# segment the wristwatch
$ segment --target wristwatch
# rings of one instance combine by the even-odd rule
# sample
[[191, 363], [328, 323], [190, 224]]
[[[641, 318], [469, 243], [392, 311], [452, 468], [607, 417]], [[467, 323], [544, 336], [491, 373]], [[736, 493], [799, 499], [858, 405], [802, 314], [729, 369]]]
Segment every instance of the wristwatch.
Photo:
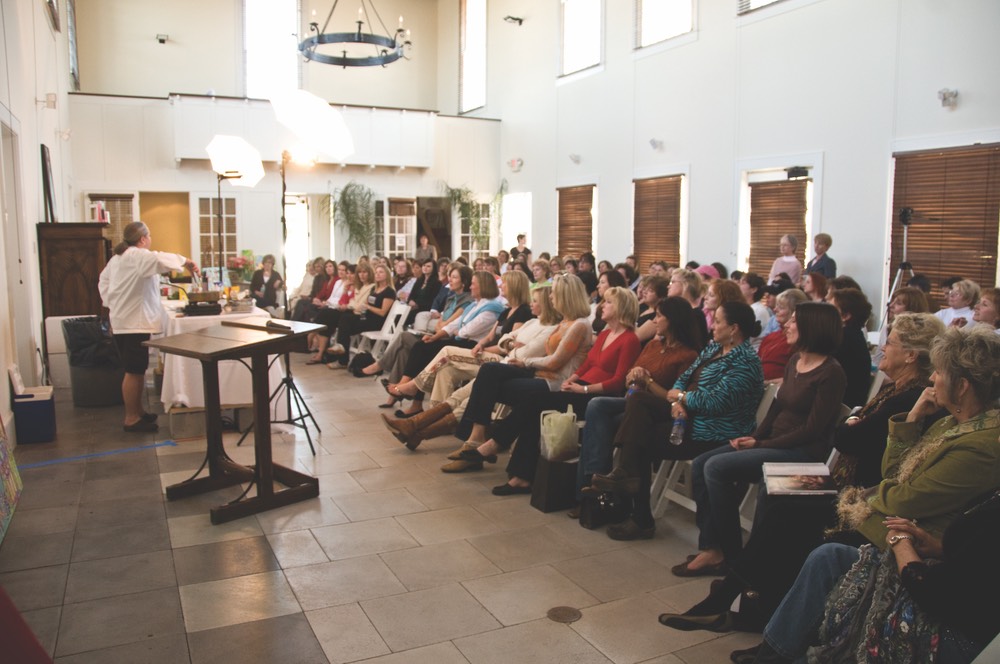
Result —
[[901, 535], [891, 535], [888, 539], [889, 545], [892, 546], [903, 540], [913, 540], [913, 537], [910, 535], [903, 534]]

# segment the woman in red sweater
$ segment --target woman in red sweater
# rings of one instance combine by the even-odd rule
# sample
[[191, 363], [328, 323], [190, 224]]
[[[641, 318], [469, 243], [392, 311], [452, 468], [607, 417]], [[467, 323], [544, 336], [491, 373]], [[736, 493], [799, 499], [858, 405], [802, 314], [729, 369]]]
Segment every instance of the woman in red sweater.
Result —
[[786, 364], [794, 351], [788, 342], [784, 328], [798, 304], [802, 302], [808, 301], [808, 296], [802, 291], [798, 289], [790, 289], [780, 293], [776, 298], [775, 313], [779, 326], [777, 330], [764, 337], [757, 351], [762, 363], [764, 381], [780, 383], [784, 375]]
[[[545, 410], [564, 410], [571, 405], [576, 413], [582, 416], [591, 398], [601, 395], [619, 396], [625, 393], [625, 378], [639, 356], [641, 346], [634, 329], [638, 311], [638, 301], [634, 293], [627, 288], [613, 287], [605, 292], [602, 316], [607, 325], [595, 341], [585, 360], [576, 371], [562, 383], [560, 391], [533, 395], [515, 406], [511, 417], [517, 416], [519, 422], [517, 443], [507, 466], [509, 481], [492, 489], [495, 495], [507, 495], [530, 492], [540, 449], [540, 413]], [[492, 439], [478, 449], [486, 461], [496, 460], [495, 453], [500, 448]]]

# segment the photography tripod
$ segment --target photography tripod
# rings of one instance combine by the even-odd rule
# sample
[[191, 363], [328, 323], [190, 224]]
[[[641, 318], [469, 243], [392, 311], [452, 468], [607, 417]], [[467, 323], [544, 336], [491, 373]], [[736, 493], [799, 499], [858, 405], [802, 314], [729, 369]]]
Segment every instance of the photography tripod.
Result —
[[913, 278], [915, 275], [912, 265], [908, 260], [908, 230], [910, 225], [913, 221], [913, 209], [908, 207], [900, 209], [899, 215], [900, 221], [903, 228], [902, 259], [892, 284], [889, 291], [889, 295], [886, 302], [886, 309], [879, 329], [880, 334], [887, 324], [888, 320], [889, 309], [893, 296], [897, 290], [904, 283], [902, 281], [904, 273], [908, 272], [908, 280]]
[[[286, 417], [282, 420], [272, 420], [272, 424], [288, 424], [303, 429], [312, 453], [315, 457], [316, 452], [306, 422], [310, 420], [318, 433], [322, 433], [304, 398], [294, 382], [289, 353], [285, 353], [274, 357], [268, 367], [280, 358], [284, 358], [285, 375], [269, 396], [269, 403], [275, 403], [284, 390], [286, 398]], [[252, 421], [248, 428], [243, 432], [236, 446], [240, 446], [255, 425]], [[293, 414], [293, 403], [298, 412], [297, 416]]]
[[[287, 352], [271, 360], [272, 365], [280, 356], [284, 361], [285, 375], [269, 397], [269, 403], [274, 403], [284, 390], [286, 397], [286, 417], [282, 420], [272, 420], [272, 424], [288, 424], [303, 429], [313, 455], [316, 453], [306, 422], [311, 421], [318, 433], [322, 432], [300, 391], [294, 381], [290, 359], [290, 354]], [[290, 159], [289, 151], [283, 151], [279, 169], [281, 180], [281, 209], [282, 249], [281, 253], [284, 276], [281, 287], [285, 304], [285, 320], [291, 320], [291, 311], [287, 290], [287, 226], [285, 212], [286, 189], [285, 168]], [[253, 427], [252, 422], [249, 428], [242, 433], [237, 445], [242, 443]], [[298, 415], [293, 414], [293, 403]]]

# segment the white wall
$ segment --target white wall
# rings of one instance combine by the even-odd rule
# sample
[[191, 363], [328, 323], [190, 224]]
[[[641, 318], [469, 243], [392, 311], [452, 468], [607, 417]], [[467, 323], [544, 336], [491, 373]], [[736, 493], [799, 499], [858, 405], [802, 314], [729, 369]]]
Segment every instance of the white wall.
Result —
[[[631, 11], [606, 1], [604, 65], [599, 71], [557, 84], [559, 29], [558, 2], [490, 2], [488, 106], [479, 113], [502, 119], [501, 159], [524, 158], [524, 168], [516, 175], [503, 168], [512, 192], [533, 192], [534, 218], [531, 245], [536, 251], [555, 248], [555, 188], [588, 182], [599, 184], [597, 255], [618, 261], [631, 249], [631, 179], [659, 174], [687, 172], [689, 189], [688, 243], [681, 254], [702, 262], [720, 260], [732, 266], [736, 257], [740, 163], [781, 160], [783, 155], [817, 154], [822, 160], [822, 181], [817, 182], [813, 230], [832, 233], [840, 271], [857, 277], [868, 292], [877, 296], [887, 279], [885, 232], [890, 208], [892, 151], [1000, 140], [1000, 92], [993, 65], [995, 34], [1000, 27], [1000, 2], [975, 0], [944, 4], [927, 0], [896, 0], [873, 3], [860, 0], [788, 0], [739, 20], [730, 1], [697, 1], [697, 32], [647, 56], [631, 53]], [[942, 109], [935, 95], [942, 86], [961, 90], [958, 109]], [[502, 22], [506, 13], [526, 18], [522, 27]], [[661, 152], [649, 147], [651, 137], [665, 142]], [[570, 152], [582, 156], [579, 166], [567, 159]]]
[[[164, 97], [173, 92], [243, 97], [245, 90], [243, 70], [241, 0], [172, 0], [165, 2], [150, 0], [90, 0], [77, 2], [81, 80], [81, 90], [92, 93]], [[387, 28], [394, 32], [401, 14], [412, 33], [413, 46], [410, 60], [400, 60], [385, 68], [375, 67], [343, 68], [303, 61], [301, 73], [303, 88], [336, 103], [437, 110], [438, 32], [437, 0], [378, 0], [376, 7]], [[333, 0], [303, 0], [301, 38], [310, 37], [309, 22], [316, 21], [322, 27]], [[327, 32], [355, 31], [357, 5], [339, 4]], [[154, 37], [158, 32], [170, 35], [167, 44], [159, 44]], [[325, 46], [320, 52], [333, 53]]]
[[[179, 159], [175, 147], [192, 143], [187, 135], [204, 137], [204, 128], [184, 121], [187, 116], [173, 113], [170, 100], [92, 95], [71, 95], [68, 100], [73, 130], [73, 175], [67, 185], [66, 196], [72, 203], [72, 221], [82, 221], [86, 210], [86, 192], [190, 191], [192, 198], [192, 255], [196, 255], [198, 198], [216, 196], [216, 178], [205, 155], [205, 159]], [[334, 193], [353, 179], [369, 186], [382, 198], [397, 197], [440, 196], [442, 181], [453, 187], [467, 186], [488, 202], [500, 186], [499, 122], [475, 118], [434, 117], [431, 168], [396, 168], [319, 164], [310, 169], [290, 164], [285, 176], [289, 193], [312, 195]], [[254, 250], [256, 254], [278, 253], [280, 245], [280, 177], [277, 164], [265, 155], [265, 178], [251, 190], [222, 183], [223, 195], [237, 198], [238, 248]], [[246, 132], [247, 116], [257, 113], [256, 104], [233, 100], [217, 100], [223, 111], [212, 116], [214, 130], [221, 133], [244, 134], [253, 144], [253, 132]], [[313, 254], [327, 255], [329, 244], [328, 232], [314, 199], [312, 209], [314, 223]], [[335, 254], [338, 259], [355, 257], [340, 250]]]
[[[68, 150], [60, 132], [68, 125], [65, 97], [69, 84], [65, 32], [54, 31], [46, 15], [44, 4], [30, 0], [0, 0], [0, 122], [10, 127], [16, 136], [15, 143], [0, 142], [1, 163], [16, 163], [16, 179], [11, 187], [3, 186], [3, 231], [0, 235], [0, 256], [17, 256], [18, 266], [6, 265], [0, 272], [0, 367], [4, 372], [9, 363], [18, 362], [26, 383], [36, 384], [42, 373], [34, 350], [41, 345], [41, 309], [35, 224], [43, 219], [40, 174], [39, 143], [49, 145], [59, 218], [67, 212], [60, 192], [68, 167]], [[12, 437], [8, 381], [2, 380], [0, 384], [0, 413]], [[44, 100], [46, 93], [57, 94], [57, 109], [48, 109], [35, 101]], [[5, 172], [4, 182], [15, 179]]]

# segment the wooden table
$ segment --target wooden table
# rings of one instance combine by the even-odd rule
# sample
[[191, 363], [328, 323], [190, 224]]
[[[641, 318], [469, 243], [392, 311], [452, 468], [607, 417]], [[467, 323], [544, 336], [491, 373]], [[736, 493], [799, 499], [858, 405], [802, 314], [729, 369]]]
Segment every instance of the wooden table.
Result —
[[[201, 330], [147, 341], [146, 345], [167, 353], [199, 360], [202, 364], [205, 405], [207, 448], [205, 463], [192, 478], [166, 488], [168, 501], [247, 482], [251, 485], [239, 500], [210, 509], [211, 523], [218, 524], [318, 496], [320, 483], [315, 478], [274, 463], [272, 459], [269, 405], [268, 355], [288, 353], [302, 337], [325, 328], [321, 325], [286, 321], [276, 322], [264, 316], [224, 322]], [[246, 467], [229, 458], [223, 447], [218, 367], [219, 361], [250, 358], [253, 393], [255, 466]], [[257, 487], [256, 497], [245, 497], [254, 483]], [[207, 464], [209, 473], [206, 477], [198, 477]], [[275, 481], [287, 487], [276, 491], [273, 486]]]

